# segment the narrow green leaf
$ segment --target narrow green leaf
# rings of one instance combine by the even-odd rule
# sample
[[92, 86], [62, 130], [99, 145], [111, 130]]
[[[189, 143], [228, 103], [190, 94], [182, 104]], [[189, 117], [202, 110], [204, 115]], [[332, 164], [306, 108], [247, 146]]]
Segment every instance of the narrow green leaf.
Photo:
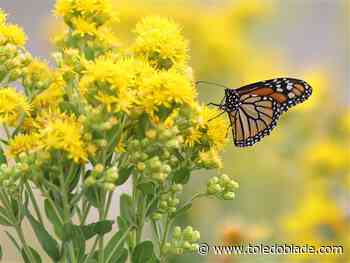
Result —
[[1, 148], [0, 150], [0, 165], [7, 162], [6, 157], [3, 150]]
[[108, 233], [112, 230], [112, 226], [114, 222], [111, 220], [103, 220], [98, 222], [83, 226], [81, 226], [81, 228], [85, 238], [85, 240], [89, 240], [91, 238], [96, 235], [103, 235]]
[[0, 262], [2, 260], [3, 254], [2, 248], [0, 244]]
[[112, 237], [107, 244], [105, 248], [105, 258], [107, 259], [111, 257], [118, 251], [123, 247], [123, 242], [122, 238], [123, 238], [125, 232], [121, 231], [117, 231]]
[[177, 210], [173, 215], [172, 213], [172, 218], [174, 218], [185, 213], [186, 212], [192, 207], [192, 204], [190, 203], [186, 205]]
[[128, 250], [125, 248], [123, 248], [123, 249], [114, 255], [113, 256], [111, 260], [106, 263], [125, 263], [128, 258]]
[[133, 218], [134, 218], [133, 214], [133, 210], [132, 208], [133, 206], [132, 199], [129, 195], [124, 193], [124, 194], [121, 195], [120, 200], [120, 215], [126, 220], [130, 223], [134, 221]]
[[21, 254], [21, 249], [19, 245], [16, 240], [9, 232], [5, 231], [5, 232], [14, 245]]
[[60, 258], [60, 253], [58, 244], [54, 238], [49, 234], [42, 224], [41, 224], [32, 216], [28, 210], [27, 211], [26, 215], [35, 233], [37, 238], [45, 252], [55, 261], [58, 261]]
[[44, 205], [45, 213], [47, 217], [51, 223], [57, 236], [61, 239], [62, 239], [62, 236], [63, 226], [59, 216], [56, 211], [51, 202], [47, 199], [44, 200]]
[[121, 185], [125, 183], [127, 181], [131, 174], [133, 169], [133, 166], [128, 166], [130, 167], [123, 167], [119, 169], [118, 175], [119, 175], [117, 180], [116, 181], [116, 185]]
[[0, 225], [8, 226], [12, 226], [14, 225], [10, 222], [12, 221], [10, 220], [5, 216], [1, 214], [0, 215]]
[[38, 252], [32, 248], [30, 247], [28, 247], [29, 250], [35, 261], [36, 262], [33, 262], [31, 261], [29, 256], [26, 253], [24, 248], [22, 248], [22, 252], [21, 252], [23, 259], [25, 263], [41, 263], [42, 261], [40, 256]]
[[155, 186], [153, 182], [143, 182], [145, 183], [141, 183], [137, 185], [137, 188], [142, 191], [145, 195], [153, 195], [155, 190]]
[[173, 172], [173, 181], [178, 184], [186, 184], [189, 180], [191, 171], [188, 168], [184, 167]]
[[96, 188], [87, 188], [84, 194], [87, 199], [91, 204], [93, 207], [98, 208], [98, 196], [96, 190]]
[[121, 231], [126, 231], [129, 226], [128, 222], [122, 217], [120, 216], [118, 216], [116, 222], [117, 220], [118, 228]]
[[153, 244], [151, 241], [147, 240], [137, 245], [133, 252], [132, 257], [132, 262], [135, 263], [144, 263], [154, 258], [156, 258], [154, 252], [153, 248]]

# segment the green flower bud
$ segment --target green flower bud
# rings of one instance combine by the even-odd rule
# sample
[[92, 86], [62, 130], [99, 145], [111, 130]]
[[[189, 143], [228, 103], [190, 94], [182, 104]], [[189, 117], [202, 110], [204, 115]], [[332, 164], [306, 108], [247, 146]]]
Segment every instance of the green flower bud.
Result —
[[155, 171], [159, 171], [161, 167], [161, 162], [158, 160], [152, 160], [150, 163], [150, 168]]
[[88, 187], [94, 186], [96, 184], [96, 180], [93, 176], [89, 176], [84, 182], [85, 186]]
[[180, 202], [181, 201], [177, 198], [173, 198], [175, 199], [170, 200], [170, 205], [174, 207], [177, 206]]
[[224, 174], [223, 173], [220, 177], [221, 180], [226, 184], [230, 182], [231, 180], [231, 179], [228, 175]]
[[137, 169], [142, 172], [143, 171], [145, 170], [146, 166], [143, 162], [139, 162], [137, 165]]
[[155, 139], [157, 135], [157, 131], [154, 129], [150, 129], [152, 130], [148, 130], [146, 133], [147, 138], [151, 139], [151, 140]]
[[177, 209], [175, 208], [177, 207], [171, 207], [168, 209], [169, 213], [175, 213]]
[[172, 186], [171, 189], [173, 192], [182, 192], [183, 190], [183, 186], [180, 184], [176, 184]]
[[188, 241], [185, 241], [183, 245], [183, 248], [187, 250], [190, 250], [192, 246], [191, 245]]
[[160, 213], [156, 213], [158, 212], [152, 214], [152, 219], [158, 221], [156, 220], [160, 220], [162, 218], [162, 214]]
[[190, 226], [188, 226], [184, 229], [183, 234], [183, 236], [185, 240], [190, 240], [188, 241], [192, 240], [193, 230], [194, 229]]
[[219, 182], [219, 178], [215, 176], [216, 177], [212, 177], [209, 181], [208, 183], [213, 185], [218, 183]]
[[105, 183], [104, 182], [103, 187], [106, 191], [111, 191], [111, 192], [115, 190], [116, 188], [116, 186], [112, 183]]
[[176, 240], [181, 238], [182, 232], [181, 227], [177, 226], [175, 228], [174, 226], [173, 234], [173, 238], [176, 239]]
[[171, 171], [171, 167], [170, 166], [166, 164], [167, 165], [163, 165], [161, 169], [162, 171], [166, 173], [170, 173]]
[[160, 208], [164, 209], [168, 208], [168, 203], [165, 201], [161, 201], [160, 204]]
[[163, 247], [163, 253], [165, 254], [169, 253], [169, 252], [171, 249], [171, 244], [168, 242], [166, 242]]
[[200, 232], [196, 230], [197, 231], [193, 231], [191, 242], [197, 242], [200, 238]]
[[228, 192], [224, 194], [223, 198], [226, 200], [233, 200], [235, 196], [235, 193], [233, 192]]
[[191, 252], [195, 252], [198, 251], [199, 247], [199, 245], [197, 244], [192, 244], [190, 250]]

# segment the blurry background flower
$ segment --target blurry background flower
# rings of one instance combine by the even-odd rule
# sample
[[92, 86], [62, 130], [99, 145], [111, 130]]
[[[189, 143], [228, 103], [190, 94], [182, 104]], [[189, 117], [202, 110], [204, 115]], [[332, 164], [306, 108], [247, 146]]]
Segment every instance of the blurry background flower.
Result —
[[[182, 219], [184, 226], [189, 224], [201, 230], [202, 240], [218, 243], [218, 236], [222, 235], [222, 239], [235, 236], [237, 232], [242, 240], [252, 240], [248, 233], [252, 225], [268, 229], [268, 242], [274, 243], [280, 241], [284, 243], [332, 242], [345, 246], [349, 244], [350, 229], [349, 210], [350, 173], [349, 168], [350, 120], [349, 91], [350, 85], [348, 76], [350, 43], [348, 26], [349, 8], [346, 0], [325, 1], [315, 0], [309, 1], [239, 0], [214, 1], [115, 0], [113, 9], [118, 13], [119, 21], [113, 28], [126, 47], [138, 33], [130, 34], [136, 23], [146, 15], [165, 16], [181, 25], [181, 29], [175, 27], [163, 28], [171, 33], [171, 37], [178, 38], [176, 31], [182, 29], [189, 44], [176, 39], [178, 45], [176, 51], [160, 45], [159, 54], [147, 54], [147, 46], [140, 35], [134, 48], [138, 52], [150, 56], [162, 56], [164, 63], [158, 67], [166, 67], [174, 61], [180, 62], [189, 59], [183, 55], [185, 49], [190, 48], [191, 63], [196, 79], [215, 81], [231, 87], [237, 87], [249, 82], [285, 75], [305, 79], [314, 87], [314, 95], [305, 103], [298, 106], [280, 120], [278, 128], [267, 138], [253, 148], [237, 149], [230, 145], [226, 147], [223, 159], [226, 174], [233, 175], [240, 184], [240, 189], [236, 191], [236, 202], [223, 204], [210, 200], [197, 200], [191, 214]], [[61, 29], [61, 24], [46, 18], [55, 1], [14, 0], [1, 3], [0, 7], [11, 14], [10, 21], [24, 26], [25, 31], [32, 37], [27, 41], [28, 50], [46, 60], [50, 44], [51, 33]], [[54, 98], [46, 98], [44, 91], [33, 103], [33, 107], [53, 107], [63, 95], [54, 76], [45, 75], [47, 64], [43, 61], [32, 61], [25, 73], [28, 86], [34, 78], [42, 78], [43, 88], [51, 80], [50, 89], [56, 90]], [[119, 45], [119, 40], [109, 38], [109, 33], [102, 30], [95, 32], [94, 21], [89, 24], [73, 21], [81, 34], [95, 33], [103, 46]], [[220, 101], [223, 95], [223, 89], [202, 84], [197, 91], [203, 104]], [[11, 32], [2, 32], [3, 36], [11, 34], [13, 44], [22, 45], [27, 37], [14, 25]], [[217, 260], [192, 255], [181, 258], [181, 262], [221, 262]], [[221, 161], [215, 152], [202, 152], [202, 161], [215, 162], [221, 168]], [[30, 138], [19, 138], [13, 145], [13, 152], [28, 148]], [[260, 256], [239, 258], [235, 262], [265, 262], [271, 259]], [[284, 257], [276, 261], [296, 262], [306, 260], [319, 262], [321, 258], [303, 257], [292, 258]], [[198, 131], [190, 130], [184, 142], [188, 144], [197, 143]], [[204, 183], [209, 174], [199, 173], [193, 181], [193, 187]], [[13, 99], [23, 112], [30, 110], [29, 105], [19, 97]], [[11, 103], [0, 115], [17, 118], [18, 111], [11, 111]], [[350, 257], [325, 257], [328, 262], [348, 262]], [[66, 55], [72, 57], [72, 65], [65, 65], [67, 72], [74, 66], [74, 54], [67, 50]], [[113, 101], [102, 94], [96, 99], [112, 105]], [[241, 224], [229, 219], [223, 227], [221, 218], [231, 218], [239, 217]], [[39, 77], [30, 73], [33, 67], [41, 69]], [[265, 236], [257, 236], [254, 241], [258, 243], [267, 241]], [[4, 250], [8, 251], [5, 237], [0, 237]], [[215, 130], [223, 128], [218, 124], [211, 135], [216, 136]], [[139, 26], [149, 27], [152, 20]], [[6, 110], [13, 113], [9, 115], [2, 114]], [[14, 259], [6, 252], [7, 260]], [[150, 29], [151, 36], [158, 34]], [[0, 15], [0, 33], [2, 19]], [[61, 12], [68, 12], [62, 7]]]

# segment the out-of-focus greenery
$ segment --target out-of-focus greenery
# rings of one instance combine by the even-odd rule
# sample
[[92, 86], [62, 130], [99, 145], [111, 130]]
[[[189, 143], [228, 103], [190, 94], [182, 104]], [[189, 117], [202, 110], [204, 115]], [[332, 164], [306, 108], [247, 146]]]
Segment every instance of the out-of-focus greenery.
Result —
[[[202, 233], [202, 240], [212, 244], [249, 242], [327, 245], [335, 244], [344, 246], [345, 255], [311, 256], [293, 257], [289, 256], [261, 258], [262, 256], [231, 257], [200, 257], [196, 255], [189, 257], [187, 262], [245, 262], [300, 262], [348, 262], [350, 258], [346, 252], [350, 245], [350, 208], [349, 204], [350, 176], [350, 153], [349, 148], [350, 138], [350, 108], [343, 100], [349, 88], [345, 80], [337, 79], [335, 72], [328, 66], [321, 64], [310, 66], [296, 65], [284, 54], [284, 50], [276, 50], [272, 41], [262, 38], [260, 32], [268, 31], [270, 25], [288, 27], [288, 21], [276, 21], [275, 16], [283, 1], [238, 0], [213, 2], [193, 1], [165, 1], [117, 0], [115, 6], [121, 21], [114, 29], [126, 44], [132, 37], [130, 30], [141, 17], [152, 14], [167, 16], [181, 24], [186, 37], [190, 40], [191, 65], [198, 79], [213, 81], [235, 87], [247, 83], [279, 76], [289, 76], [302, 78], [312, 85], [314, 91], [312, 97], [305, 103], [296, 107], [282, 117], [276, 130], [255, 147], [240, 149], [228, 146], [224, 155], [225, 172], [234, 175], [241, 185], [236, 202], [222, 206], [210, 201], [198, 202], [191, 215], [183, 220], [208, 231]], [[210, 86], [199, 87], [200, 98], [205, 102], [219, 101], [224, 92], [221, 88]], [[194, 188], [209, 175], [199, 172], [193, 183]]]

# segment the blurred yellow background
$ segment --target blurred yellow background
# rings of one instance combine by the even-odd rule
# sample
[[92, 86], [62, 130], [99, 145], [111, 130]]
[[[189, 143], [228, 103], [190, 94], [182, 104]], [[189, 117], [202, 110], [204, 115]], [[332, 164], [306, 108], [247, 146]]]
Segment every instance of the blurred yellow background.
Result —
[[[180, 220], [201, 230], [202, 240], [210, 244], [234, 244], [243, 242], [250, 243], [278, 244], [344, 245], [345, 255], [309, 256], [262, 256], [204, 257], [193, 255], [174, 259], [175, 262], [350, 262], [350, 144], [350, 127], [349, 32], [350, 2], [345, 0], [228, 0], [184, 1], [146, 0], [115, 0], [114, 5], [121, 19], [114, 29], [120, 39], [121, 46], [128, 43], [133, 36], [131, 31], [139, 19], [150, 14], [169, 17], [181, 25], [186, 38], [190, 41], [191, 64], [196, 79], [216, 82], [234, 88], [253, 82], [281, 76], [296, 77], [306, 80], [314, 88], [314, 93], [308, 101], [296, 107], [282, 117], [272, 134], [252, 148], [234, 148], [233, 143], [225, 148], [223, 172], [233, 176], [241, 184], [235, 201], [223, 203], [216, 200], [199, 200], [189, 214]], [[55, 1], [19, 0], [0, 2], [0, 7], [10, 14], [9, 20], [24, 27], [30, 37], [28, 49], [35, 54], [46, 59], [52, 47], [49, 40], [55, 31], [60, 31], [60, 24], [49, 14]], [[202, 85], [198, 89], [202, 103], [219, 102], [223, 96], [223, 89], [214, 86]], [[10, 253], [7, 237], [1, 236], [0, 241], [3, 246], [7, 262], [18, 262], [14, 251]], [[202, 185], [211, 174], [197, 173], [188, 189]]]

